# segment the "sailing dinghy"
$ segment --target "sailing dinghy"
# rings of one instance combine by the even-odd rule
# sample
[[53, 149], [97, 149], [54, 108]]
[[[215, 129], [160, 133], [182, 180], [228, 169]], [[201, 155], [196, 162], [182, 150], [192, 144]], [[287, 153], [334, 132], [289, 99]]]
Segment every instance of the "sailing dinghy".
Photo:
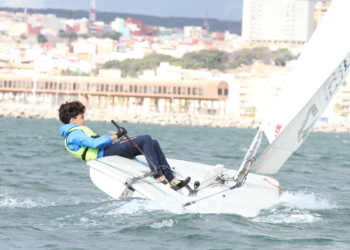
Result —
[[[300, 56], [277, 100], [269, 114], [264, 120], [238, 170], [227, 169], [221, 164], [215, 166], [173, 159], [167, 159], [177, 178], [182, 179], [181, 176], [190, 176], [192, 180], [191, 185], [176, 192], [149, 176], [150, 171], [145, 157], [141, 156], [134, 160], [113, 156], [96, 159], [87, 163], [90, 167], [90, 176], [95, 185], [107, 194], [116, 199], [131, 197], [137, 197], [155, 200], [170, 198], [183, 205], [187, 212], [212, 213], [231, 213], [249, 217], [255, 217], [260, 210], [269, 208], [276, 202], [279, 196], [279, 183], [275, 179], [260, 174], [275, 174], [292, 154], [305, 140], [312, 128], [345, 80], [349, 72], [350, 58], [350, 33], [347, 29], [348, 11], [350, 7], [350, 0], [335, 0], [332, 4]], [[255, 161], [255, 156], [265, 133], [269, 144], [260, 156]]]

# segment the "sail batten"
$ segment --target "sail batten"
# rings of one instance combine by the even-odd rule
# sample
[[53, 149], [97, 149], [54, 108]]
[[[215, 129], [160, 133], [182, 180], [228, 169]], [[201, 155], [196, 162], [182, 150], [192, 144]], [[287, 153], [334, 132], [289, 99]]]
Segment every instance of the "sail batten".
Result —
[[302, 144], [310, 132], [315, 123], [319, 118], [343, 83], [349, 72], [350, 58], [350, 32], [348, 32], [346, 24], [349, 19], [348, 11], [350, 8], [350, 1], [346, 0], [335, 0], [330, 7], [328, 11], [299, 58], [296, 65], [292, 71], [290, 76], [279, 97], [269, 114], [264, 120], [260, 128], [265, 134], [270, 144], [252, 166], [251, 171], [256, 173], [271, 174], [276, 173], [293, 152]]

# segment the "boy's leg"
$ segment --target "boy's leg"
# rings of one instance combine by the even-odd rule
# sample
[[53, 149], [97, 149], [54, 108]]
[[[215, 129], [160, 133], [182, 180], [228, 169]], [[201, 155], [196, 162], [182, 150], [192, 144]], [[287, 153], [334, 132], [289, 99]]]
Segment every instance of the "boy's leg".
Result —
[[[107, 145], [104, 149], [104, 156], [116, 155], [128, 158], [133, 158], [136, 156], [141, 154], [137, 148], [127, 139], [120, 141], [110, 145]], [[130, 138], [150, 159], [156, 167], [158, 172], [157, 173], [154, 177], [155, 178], [161, 177], [163, 174], [160, 168], [156, 154], [153, 145], [152, 138], [148, 135], [143, 135], [139, 136]], [[150, 162], [149, 165], [151, 166]]]
[[[164, 174], [169, 183], [164, 180], [162, 182], [175, 190], [179, 190], [180, 189], [188, 184], [191, 178], [189, 177], [182, 181], [177, 180], [172, 182], [174, 177], [167, 161], [157, 141], [153, 141], [149, 135], [139, 136], [130, 138], [150, 159], [156, 167], [158, 172], [154, 177], [156, 179], [160, 177]], [[137, 148], [127, 139], [107, 146], [105, 148], [104, 156], [116, 155], [128, 158], [132, 158], [136, 156], [141, 154]], [[160, 167], [160, 165], [168, 166], [169, 168]]]
[[[170, 167], [162, 150], [157, 140], [152, 140], [153, 145], [158, 162], [164, 175], [169, 182], [170, 182], [175, 178]], [[166, 166], [167, 167], [162, 167], [162, 166]]]

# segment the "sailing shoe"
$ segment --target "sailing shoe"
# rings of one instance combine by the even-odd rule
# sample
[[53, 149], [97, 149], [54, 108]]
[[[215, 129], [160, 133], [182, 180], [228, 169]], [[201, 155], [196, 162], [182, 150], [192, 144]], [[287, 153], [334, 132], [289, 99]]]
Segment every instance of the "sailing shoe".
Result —
[[190, 182], [191, 178], [189, 177], [188, 177], [186, 179], [182, 181], [180, 180], [173, 181], [167, 184], [166, 186], [170, 187], [176, 191], [179, 190], [184, 187]]
[[170, 185], [168, 181], [166, 180], [164, 180], [160, 182], [169, 187], [171, 187], [168, 185]]

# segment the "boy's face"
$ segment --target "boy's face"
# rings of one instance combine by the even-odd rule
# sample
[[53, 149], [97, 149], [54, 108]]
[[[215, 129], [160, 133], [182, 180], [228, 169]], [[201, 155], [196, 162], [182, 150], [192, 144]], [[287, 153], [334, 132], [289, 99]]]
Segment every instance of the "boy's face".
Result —
[[79, 114], [76, 118], [72, 118], [70, 119], [70, 123], [72, 123], [82, 126], [84, 126], [85, 122], [84, 114]]

